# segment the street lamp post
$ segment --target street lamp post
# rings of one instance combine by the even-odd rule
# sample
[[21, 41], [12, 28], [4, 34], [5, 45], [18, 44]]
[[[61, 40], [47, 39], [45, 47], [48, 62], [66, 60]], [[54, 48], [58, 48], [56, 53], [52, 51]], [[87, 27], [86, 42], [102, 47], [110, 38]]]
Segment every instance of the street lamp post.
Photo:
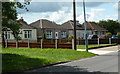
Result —
[[85, 46], [87, 52], [88, 50], [88, 45], [87, 32], [86, 23], [86, 19], [85, 6], [85, 1], [83, 0], [83, 4], [84, 16], [84, 21], [85, 33]]
[[73, 0], [73, 11], [74, 23], [74, 50], [76, 50], [76, 7], [75, 0]]

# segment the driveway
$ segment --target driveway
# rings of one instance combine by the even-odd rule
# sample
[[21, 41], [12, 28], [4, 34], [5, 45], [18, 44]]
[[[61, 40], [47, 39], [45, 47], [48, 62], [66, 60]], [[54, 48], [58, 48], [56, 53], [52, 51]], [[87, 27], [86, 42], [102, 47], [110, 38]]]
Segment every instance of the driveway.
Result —
[[[91, 49], [88, 51], [99, 55], [107, 54], [113, 52], [117, 52], [118, 50], [118, 46], [109, 46], [111, 47], [107, 47], [95, 49]], [[84, 49], [77, 49], [77, 51], [87, 51]]]

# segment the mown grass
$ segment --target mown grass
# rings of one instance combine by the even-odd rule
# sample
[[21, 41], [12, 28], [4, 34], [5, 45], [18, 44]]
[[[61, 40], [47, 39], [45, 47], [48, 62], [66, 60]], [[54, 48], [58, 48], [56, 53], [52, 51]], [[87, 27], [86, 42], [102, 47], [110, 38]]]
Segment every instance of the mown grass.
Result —
[[[100, 45], [88, 45], [88, 49], [97, 48], [101, 47], [110, 46], [117, 45], [115, 42], [114, 44], [110, 44]], [[85, 45], [77, 45], [77, 49], [85, 49]]]
[[60, 62], [65, 61], [70, 61], [84, 58], [89, 57], [95, 56], [95, 54], [84, 51], [77, 51], [69, 49], [45, 49], [29, 48], [6, 48], [2, 49], [2, 55], [3, 53], [2, 59], [3, 57], [2, 61], [3, 61], [2, 65], [3, 63], [2, 68], [3, 72], [6, 72], [19, 70], [23, 70], [28, 68], [40, 66], [52, 63]]

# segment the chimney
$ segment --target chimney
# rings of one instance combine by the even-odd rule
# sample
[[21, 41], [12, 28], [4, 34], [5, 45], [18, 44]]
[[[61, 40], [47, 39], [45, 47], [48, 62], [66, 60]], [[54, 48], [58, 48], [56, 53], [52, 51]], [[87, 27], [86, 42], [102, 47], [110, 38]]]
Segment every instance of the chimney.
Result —
[[18, 20], [20, 21], [24, 21], [23, 17], [22, 17]]

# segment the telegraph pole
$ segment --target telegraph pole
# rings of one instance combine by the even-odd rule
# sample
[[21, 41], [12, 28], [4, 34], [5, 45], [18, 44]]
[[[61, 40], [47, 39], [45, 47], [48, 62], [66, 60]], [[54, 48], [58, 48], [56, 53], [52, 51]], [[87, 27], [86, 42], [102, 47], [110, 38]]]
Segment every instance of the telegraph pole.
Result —
[[78, 50], [76, 48], [76, 7], [75, 0], [73, 0], [73, 11], [74, 23], [74, 50]]
[[85, 8], [85, 4], [84, 0], [83, 0], [83, 4], [84, 16], [84, 22], [85, 32], [84, 30], [85, 34], [85, 46], [87, 52], [88, 50], [88, 43], [87, 34], [86, 21], [86, 17]]

